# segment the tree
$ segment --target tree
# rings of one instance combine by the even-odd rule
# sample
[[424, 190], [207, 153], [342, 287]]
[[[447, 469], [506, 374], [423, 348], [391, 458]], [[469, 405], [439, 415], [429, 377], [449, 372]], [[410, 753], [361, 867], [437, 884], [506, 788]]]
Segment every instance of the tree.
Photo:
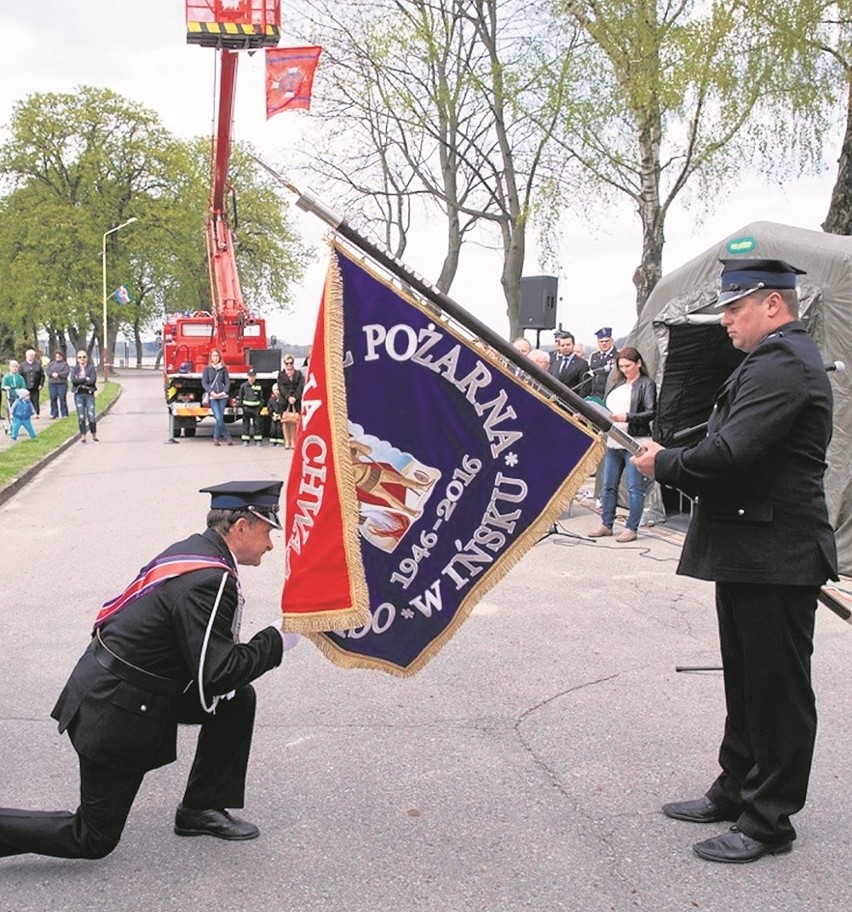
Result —
[[813, 31], [816, 46], [833, 61], [840, 77], [838, 81], [845, 91], [845, 126], [838, 163], [837, 176], [826, 218], [822, 225], [824, 231], [837, 234], [852, 235], [852, 3], [846, 0], [839, 2], [826, 4], [818, 28]]
[[463, 242], [476, 228], [487, 224], [498, 231], [503, 255], [501, 278], [512, 336], [518, 331], [520, 290], [528, 225], [541, 185], [540, 170], [557, 116], [549, 101], [560, 92], [557, 61], [565, 59], [561, 49], [554, 48], [539, 9], [525, 0], [395, 0], [369, 5], [316, 0], [310, 5], [329, 60], [323, 72], [330, 85], [316, 109], [334, 134], [319, 157], [311, 156], [310, 169], [318, 169], [365, 212], [380, 219], [391, 250], [399, 256], [405, 248], [413, 210], [428, 215], [430, 205], [440, 207], [446, 227], [444, 260], [437, 286], [448, 292], [456, 273]]
[[[0, 270], [4, 276], [0, 300], [7, 321], [19, 338], [34, 342], [38, 327], [45, 327], [51, 340], [67, 339], [75, 348], [90, 348], [96, 336], [103, 344], [102, 249], [104, 233], [135, 215], [140, 224], [107, 237], [108, 296], [119, 283], [130, 287], [134, 304], [120, 306], [109, 297], [107, 301], [111, 348], [120, 324], [133, 333], [140, 348], [140, 333], [170, 310], [209, 309], [209, 285], [204, 238], [209, 172], [209, 139], [183, 144], [162, 129], [157, 115], [107, 90], [83, 87], [75, 95], [35, 94], [18, 103], [13, 112], [10, 137], [0, 150], [0, 165], [8, 176], [8, 191], [0, 206]], [[234, 181], [242, 187], [240, 268], [244, 292], [260, 311], [287, 306], [290, 282], [300, 278], [307, 255], [287, 225], [285, 210], [274, 189], [242, 150], [234, 150]]]
[[[10, 138], [0, 154], [4, 168], [15, 180], [14, 209], [21, 214], [14, 247], [10, 252], [10, 295], [35, 326], [46, 325], [51, 337], [67, 326], [72, 344], [81, 348], [90, 327], [102, 337], [101, 265], [100, 252], [103, 232], [127, 219], [141, 196], [164, 191], [167, 181], [159, 155], [168, 140], [156, 116], [105, 90], [82, 88], [76, 95], [36, 94], [14, 106]], [[109, 252], [116, 259], [124, 239], [111, 237]]]
[[779, 174], [814, 166], [818, 160], [830, 84], [801, 41], [808, 20], [801, 2], [784, 3], [773, 0], [717, 0], [712, 4], [686, 0], [675, 3], [655, 0], [555, 0], [569, 28], [581, 27], [587, 39], [577, 50], [574, 103], [566, 109], [561, 143], [573, 162], [581, 167], [588, 189], [627, 195], [634, 205], [642, 226], [642, 256], [634, 277], [638, 312], [662, 274], [665, 219], [671, 206], [691, 182], [710, 200], [725, 183], [755, 168]]

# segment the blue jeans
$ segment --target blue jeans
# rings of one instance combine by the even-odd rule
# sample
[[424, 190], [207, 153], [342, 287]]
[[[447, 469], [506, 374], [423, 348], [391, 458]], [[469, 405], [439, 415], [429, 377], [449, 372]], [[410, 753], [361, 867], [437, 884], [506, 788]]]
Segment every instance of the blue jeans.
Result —
[[92, 434], [96, 434], [96, 422], [95, 395], [92, 393], [87, 393], [75, 392], [74, 399], [78, 420], [79, 431], [82, 436], [87, 433], [86, 427], [88, 422], [88, 429]]
[[629, 498], [627, 529], [637, 531], [641, 519], [644, 499], [644, 479], [640, 472], [630, 461], [631, 453], [625, 449], [608, 447], [606, 451], [601, 495], [602, 507], [602, 522], [605, 527], [612, 528], [616, 512], [618, 489], [622, 474], [626, 469], [626, 475]]
[[213, 434], [213, 440], [230, 438], [230, 433], [224, 420], [224, 415], [227, 399], [218, 399], [210, 398], [209, 405], [211, 411], [214, 417], [215, 423]]
[[50, 381], [48, 385], [50, 401], [51, 415], [52, 418], [64, 417], [68, 416], [67, 394], [68, 386], [67, 382], [56, 382]]

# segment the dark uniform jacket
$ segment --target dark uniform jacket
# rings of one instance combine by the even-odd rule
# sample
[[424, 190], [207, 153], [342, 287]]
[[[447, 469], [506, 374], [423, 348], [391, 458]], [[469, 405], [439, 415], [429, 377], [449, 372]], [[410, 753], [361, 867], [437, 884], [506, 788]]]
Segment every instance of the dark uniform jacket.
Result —
[[585, 395], [584, 388], [588, 386], [590, 382], [588, 375], [589, 365], [586, 360], [576, 355], [572, 356], [569, 364], [560, 364], [559, 353], [554, 353], [549, 372], [565, 385], [580, 395]]
[[589, 368], [592, 375], [591, 382], [586, 394], [604, 399], [608, 378], [617, 365], [619, 354], [614, 345], [606, 353], [599, 349], [591, 354], [589, 361]]
[[169, 547], [162, 555], [207, 555], [222, 558], [233, 568], [233, 573], [215, 569], [196, 570], [171, 579], [132, 602], [104, 621], [99, 630], [104, 644], [114, 653], [138, 668], [177, 683], [176, 693], [170, 696], [127, 681], [105, 669], [98, 661], [95, 638], [73, 671], [52, 713], [61, 731], [67, 730], [77, 753], [106, 766], [143, 772], [176, 760], [177, 723], [186, 705], [192, 705], [200, 717], [199, 668], [208, 623], [225, 573], [226, 580], [207, 646], [201, 674], [206, 704], [245, 685], [282, 662], [282, 638], [275, 627], [266, 627], [245, 644], [235, 644], [232, 627], [240, 598], [233, 556], [222, 537], [210, 529]]
[[264, 403], [263, 391], [260, 383], [247, 380], [241, 384], [238, 394], [238, 403], [244, 410], [255, 411], [259, 410]]
[[684, 575], [723, 582], [793, 585], [821, 585], [829, 577], [837, 579], [837, 561], [834, 534], [828, 520], [824, 492], [825, 453], [832, 433], [832, 392], [818, 349], [800, 322], [794, 321], [767, 336], [755, 347], [717, 393], [705, 440], [693, 447], [664, 449], [655, 457], [656, 480], [699, 496], [677, 571]]

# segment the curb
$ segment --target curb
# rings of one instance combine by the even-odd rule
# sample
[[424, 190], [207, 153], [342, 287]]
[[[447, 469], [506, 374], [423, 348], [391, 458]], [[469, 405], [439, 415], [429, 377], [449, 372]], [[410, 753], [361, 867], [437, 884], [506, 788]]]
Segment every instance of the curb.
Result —
[[[65, 441], [35, 464], [26, 469], [17, 477], [0, 490], [0, 507], [5, 503], [36, 476], [40, 471], [66, 450], [77, 443], [78, 435], [74, 435]], [[98, 419], [108, 414], [120, 399], [123, 391], [121, 386], [115, 399], [101, 411], [96, 414]]]

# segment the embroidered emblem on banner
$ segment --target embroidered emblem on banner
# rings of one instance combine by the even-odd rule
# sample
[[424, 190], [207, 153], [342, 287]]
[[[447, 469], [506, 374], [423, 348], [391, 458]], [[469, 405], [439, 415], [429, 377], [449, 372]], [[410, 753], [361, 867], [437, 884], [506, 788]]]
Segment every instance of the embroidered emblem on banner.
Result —
[[447, 643], [482, 596], [506, 574], [559, 516], [605, 452], [600, 433], [543, 394], [501, 360], [482, 350], [436, 311], [355, 260], [338, 241], [333, 249], [303, 396], [303, 410], [286, 491], [285, 566], [282, 605], [284, 630], [306, 633], [328, 658], [340, 666], [374, 668], [405, 677], [416, 672]]

